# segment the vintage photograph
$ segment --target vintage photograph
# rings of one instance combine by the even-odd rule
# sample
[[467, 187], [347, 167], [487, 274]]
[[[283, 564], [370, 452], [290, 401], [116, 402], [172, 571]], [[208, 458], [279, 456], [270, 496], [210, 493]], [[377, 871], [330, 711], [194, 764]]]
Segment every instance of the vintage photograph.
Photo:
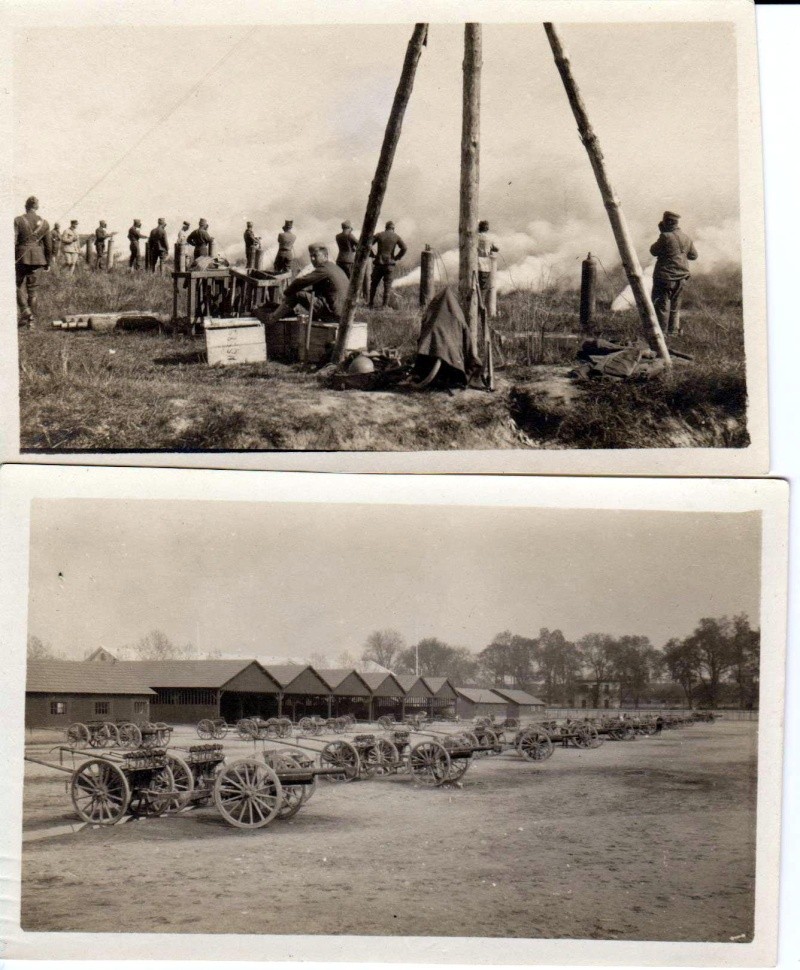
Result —
[[[387, 477], [354, 486], [302, 481], [273, 499], [256, 484], [251, 499], [220, 495], [207, 473], [181, 472], [200, 477], [191, 497], [98, 495], [92, 478], [74, 479], [73, 496], [36, 497], [30, 504], [26, 656], [13, 729], [21, 739], [14, 760], [21, 773], [21, 927], [30, 948], [39, 934], [204, 934], [405, 937], [725, 944], [715, 959], [753, 966], [776, 927], [767, 916], [778, 869], [765, 869], [765, 827], [773, 823], [780, 783], [781, 579], [762, 557], [781, 563], [774, 516], [756, 487], [727, 482], [611, 484], [537, 483], [522, 500], [489, 481], [495, 496], [422, 491], [395, 499]], [[785, 487], [774, 481], [757, 488], [785, 504]], [[653, 487], [667, 500], [637, 502]]]
[[[565, 452], [658, 453], [700, 452], [719, 469], [767, 470], [761, 180], [754, 14], [751, 3], [729, 2], [610, 15], [608, 5], [577, 5], [566, 20], [564, 5], [526, 5], [521, 22], [174, 24], [42, 24], [18, 10], [12, 36], [11, 98], [20, 452], [26, 457], [140, 453], [270, 453], [462, 453], [482, 461], [560, 462]], [[40, 65], [58, 63], [79, 47], [98, 82], [61, 86], [55, 115]], [[415, 470], [443, 470], [420, 455]]]

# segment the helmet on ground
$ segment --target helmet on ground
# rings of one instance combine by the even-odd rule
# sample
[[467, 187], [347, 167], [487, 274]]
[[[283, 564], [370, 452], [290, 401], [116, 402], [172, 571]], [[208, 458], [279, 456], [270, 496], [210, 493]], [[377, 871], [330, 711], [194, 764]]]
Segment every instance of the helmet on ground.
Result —
[[359, 354], [349, 363], [347, 370], [347, 374], [362, 374], [373, 373], [375, 369], [375, 365], [371, 358], [363, 354]]

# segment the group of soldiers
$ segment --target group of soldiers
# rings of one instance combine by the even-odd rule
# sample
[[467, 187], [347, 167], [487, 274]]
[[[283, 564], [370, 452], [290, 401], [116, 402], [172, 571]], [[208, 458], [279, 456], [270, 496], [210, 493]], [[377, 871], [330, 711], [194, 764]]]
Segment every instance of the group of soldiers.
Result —
[[[15, 218], [15, 269], [19, 326], [34, 325], [39, 271], [59, 265], [59, 260], [73, 274], [80, 254], [79, 220], [71, 219], [69, 227], [61, 232], [58, 222], [52, 227], [38, 215], [39, 199], [31, 195], [26, 201], [25, 214]], [[314, 242], [308, 248], [312, 270], [296, 278], [287, 287], [282, 305], [275, 312], [276, 316], [297, 303], [305, 304], [319, 320], [339, 320], [353, 270], [358, 242], [350, 220], [344, 220], [336, 237], [337, 255], [332, 263], [326, 243]], [[667, 210], [659, 223], [660, 236], [649, 249], [656, 258], [651, 296], [664, 335], [680, 333], [680, 306], [684, 288], [689, 276], [688, 262], [698, 259], [692, 240], [679, 228], [680, 215]], [[396, 264], [406, 255], [407, 247], [390, 220], [369, 242], [373, 267], [367, 296], [370, 307], [374, 307], [378, 289], [382, 286], [382, 306], [388, 308]], [[141, 242], [146, 241], [145, 265], [151, 272], [161, 272], [169, 253], [166, 219], [161, 218], [147, 236], [141, 229], [141, 220], [136, 218], [128, 231], [130, 273], [141, 269]], [[487, 221], [479, 222], [477, 238], [479, 289], [488, 289], [492, 259], [499, 251]], [[190, 231], [190, 222], [183, 221], [175, 242], [194, 248], [194, 259], [212, 255], [214, 241], [206, 219], [200, 219], [197, 228]], [[292, 272], [296, 239], [292, 220], [286, 220], [277, 238], [278, 247], [273, 266], [275, 273]], [[114, 234], [102, 219], [94, 233], [95, 268], [100, 268]], [[253, 229], [253, 222], [247, 222], [244, 238], [248, 270], [256, 268], [260, 242]]]

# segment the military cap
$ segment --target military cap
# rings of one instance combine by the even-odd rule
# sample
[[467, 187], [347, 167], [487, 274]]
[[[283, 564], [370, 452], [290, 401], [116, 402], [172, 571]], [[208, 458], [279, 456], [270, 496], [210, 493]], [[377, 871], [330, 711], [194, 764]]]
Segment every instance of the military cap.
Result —
[[78, 220], [76, 219], [74, 219], [70, 221], [70, 225], [73, 226], [78, 225]]
[[190, 222], [186, 220], [184, 220], [182, 224], [184, 228], [185, 226], [187, 229], [190, 225]]
[[166, 225], [166, 220], [163, 218], [159, 218], [158, 220], [158, 224], [161, 225]]
[[199, 226], [203, 228], [207, 228], [208, 224], [207, 220], [201, 218], [199, 221]]
[[392, 221], [388, 221], [385, 226], [386, 230], [394, 229], [396, 224]]
[[326, 243], [322, 242], [316, 242], [309, 245], [308, 248], [309, 252], [321, 251], [328, 252], [328, 247]]
[[38, 207], [40, 201], [34, 196], [30, 196], [26, 201], [25, 206], [26, 210]]
[[136, 226], [141, 226], [142, 222], [141, 219], [134, 219], [133, 221], [133, 225]]
[[346, 220], [342, 222], [342, 229], [352, 229], [352, 224], [350, 220]]
[[481, 220], [478, 225], [478, 232], [484, 232], [489, 230], [489, 222], [485, 220]]
[[105, 227], [107, 226], [107, 222], [104, 220], [100, 220], [99, 225], [103, 227]]
[[293, 227], [293, 220], [288, 220], [288, 219], [284, 221], [284, 229], [288, 228]]
[[60, 228], [60, 224], [57, 222], [55, 222], [53, 227], [54, 229], [58, 229]]
[[252, 228], [253, 224], [251, 221], [247, 221], [246, 223], [246, 227], [248, 228]]
[[681, 217], [676, 213], [668, 210], [663, 213], [663, 221], [678, 221]]

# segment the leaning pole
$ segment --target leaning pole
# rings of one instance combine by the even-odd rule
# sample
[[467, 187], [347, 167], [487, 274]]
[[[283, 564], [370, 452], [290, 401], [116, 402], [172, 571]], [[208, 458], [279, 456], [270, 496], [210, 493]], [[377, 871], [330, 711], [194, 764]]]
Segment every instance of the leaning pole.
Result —
[[428, 24], [416, 24], [411, 38], [408, 44], [404, 62], [386, 129], [378, 162], [370, 191], [341, 320], [333, 360], [337, 363], [342, 360], [372, 241], [385, 194], [406, 108], [412, 91], [417, 65], [427, 40]]
[[466, 23], [464, 33], [464, 41], [460, 184], [459, 227], [459, 299], [476, 348], [478, 344], [478, 304], [476, 288], [476, 279], [478, 268], [476, 227], [479, 201], [480, 111], [480, 89], [482, 58], [482, 33], [480, 24]]
[[631, 287], [648, 343], [665, 362], [667, 366], [671, 366], [670, 355], [650, 297], [645, 287], [641, 268], [620, 203], [614, 192], [607, 175], [598, 139], [592, 128], [584, 102], [572, 73], [569, 57], [553, 23], [544, 23], [544, 27], [583, 143], [589, 157], [608, 215], [624, 269]]

